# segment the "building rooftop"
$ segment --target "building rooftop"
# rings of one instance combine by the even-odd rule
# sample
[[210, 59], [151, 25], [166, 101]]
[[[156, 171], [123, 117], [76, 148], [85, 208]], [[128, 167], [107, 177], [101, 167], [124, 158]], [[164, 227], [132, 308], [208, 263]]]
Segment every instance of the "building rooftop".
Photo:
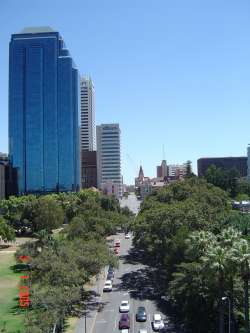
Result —
[[57, 32], [50, 27], [48, 26], [41, 26], [39, 27], [27, 27], [21, 30], [22, 31], [18, 33], [20, 34], [33, 33], [42, 33], [55, 32]]

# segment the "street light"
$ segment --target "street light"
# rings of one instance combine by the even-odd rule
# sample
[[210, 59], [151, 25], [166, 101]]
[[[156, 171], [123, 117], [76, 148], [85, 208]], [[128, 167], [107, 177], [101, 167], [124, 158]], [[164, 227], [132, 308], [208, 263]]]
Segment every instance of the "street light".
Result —
[[221, 298], [223, 302], [224, 301], [228, 300], [229, 309], [229, 313], [228, 328], [229, 326], [228, 332], [231, 333], [231, 302], [229, 297], [226, 296]]

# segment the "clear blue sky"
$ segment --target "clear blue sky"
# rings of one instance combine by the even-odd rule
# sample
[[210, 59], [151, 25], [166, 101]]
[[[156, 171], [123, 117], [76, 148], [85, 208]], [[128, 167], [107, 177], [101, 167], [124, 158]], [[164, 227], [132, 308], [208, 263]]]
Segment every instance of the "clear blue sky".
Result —
[[96, 113], [97, 123], [119, 122], [122, 130], [122, 162], [125, 183], [132, 183], [141, 162], [147, 176], [155, 176], [155, 167], [162, 160], [164, 144], [167, 163], [179, 163], [191, 158], [195, 170], [198, 157], [213, 156], [236, 156], [246, 155], [246, 148], [250, 140], [250, 0], [87, 0], [22, 0], [0, 0], [1, 21], [0, 70], [0, 151], [8, 152], [8, 44], [12, 33], [18, 32], [25, 26], [48, 25], [61, 33], [81, 73], [91, 75], [96, 87]]

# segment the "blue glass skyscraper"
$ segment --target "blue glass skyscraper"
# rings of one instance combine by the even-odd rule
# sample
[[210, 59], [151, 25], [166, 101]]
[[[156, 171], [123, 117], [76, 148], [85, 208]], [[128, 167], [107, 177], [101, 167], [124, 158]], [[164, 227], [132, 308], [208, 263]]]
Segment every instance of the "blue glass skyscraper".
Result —
[[79, 76], [75, 65], [59, 33], [48, 27], [40, 28], [26, 28], [20, 33], [12, 35], [9, 50], [9, 154], [11, 166], [16, 169], [18, 174], [18, 194], [37, 192], [72, 191], [78, 190], [80, 183], [80, 159], [79, 136], [80, 121], [79, 102]]

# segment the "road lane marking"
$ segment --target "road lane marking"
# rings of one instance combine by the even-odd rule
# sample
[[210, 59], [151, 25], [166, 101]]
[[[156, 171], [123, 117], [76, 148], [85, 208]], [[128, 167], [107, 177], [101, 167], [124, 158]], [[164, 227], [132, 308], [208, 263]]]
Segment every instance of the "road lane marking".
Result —
[[106, 321], [103, 319], [104, 320], [100, 320], [96, 321], [96, 324], [103, 324], [108, 322]]

